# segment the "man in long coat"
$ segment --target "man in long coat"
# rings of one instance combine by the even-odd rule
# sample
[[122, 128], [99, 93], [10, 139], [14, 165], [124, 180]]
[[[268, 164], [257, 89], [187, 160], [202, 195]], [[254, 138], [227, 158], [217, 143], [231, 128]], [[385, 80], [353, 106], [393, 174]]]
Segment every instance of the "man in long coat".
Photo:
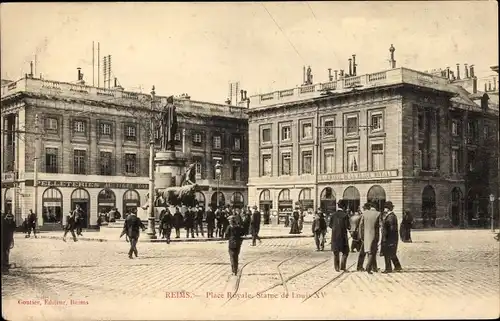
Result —
[[204, 237], [203, 220], [203, 216], [204, 214], [202, 208], [198, 206], [196, 206], [195, 211], [195, 228], [196, 236], [198, 237], [201, 232], [202, 237]]
[[260, 243], [262, 242], [259, 236], [258, 236], [260, 229], [261, 217], [261, 213], [257, 210], [257, 206], [253, 205], [253, 211], [251, 219], [251, 228], [252, 242], [252, 246], [256, 246], [256, 240], [258, 239]]
[[173, 217], [168, 208], [167, 208], [162, 211], [163, 215], [160, 219], [160, 226], [162, 233], [159, 234], [162, 235], [162, 238], [166, 238], [167, 244], [170, 244], [172, 225], [173, 227]]
[[192, 208], [190, 206], [185, 213], [184, 222], [184, 226], [186, 230], [186, 238], [189, 238], [190, 233], [191, 234], [191, 238], [194, 238], [195, 215], [195, 214]]
[[215, 215], [211, 207], [209, 206], [206, 212], [206, 216], [207, 230], [208, 238], [212, 238], [214, 237], [215, 219]]
[[377, 210], [373, 204], [370, 204], [370, 209], [365, 211], [363, 214], [363, 249], [362, 249], [367, 256], [368, 260], [366, 267], [366, 271], [371, 275], [373, 270], [377, 271], [376, 264], [376, 256], [378, 249], [378, 243], [380, 239], [380, 218], [381, 214]]
[[356, 251], [360, 252], [361, 250], [362, 243], [360, 238], [359, 227], [361, 218], [361, 214], [357, 211], [351, 216], [350, 217], [350, 234], [352, 239], [351, 248], [352, 253]]
[[180, 229], [182, 228], [184, 219], [178, 207], [176, 207], [176, 210], [173, 217], [173, 225], [175, 229], [176, 233], [176, 237], [174, 238], [180, 238]]
[[66, 224], [64, 228], [64, 230], [63, 241], [66, 242], [66, 237], [69, 231], [70, 231], [74, 241], [75, 243], [77, 240], [77, 238], [75, 234], [76, 222], [76, 216], [75, 218], [76, 212], [74, 211], [69, 211], [69, 212], [66, 218]]
[[30, 209], [28, 217], [28, 235], [27, 237], [29, 238], [31, 234], [31, 230], [32, 230], [35, 238], [37, 238], [36, 233], [37, 219], [37, 215]]
[[381, 253], [384, 257], [385, 265], [385, 270], [381, 273], [392, 273], [392, 264], [394, 264], [394, 271], [402, 271], [401, 265], [397, 256], [398, 234], [398, 225], [397, 218], [393, 211], [394, 207], [391, 201], [386, 202], [384, 206], [386, 214], [383, 221], [382, 226], [381, 249]]
[[401, 241], [403, 242], [407, 242], [411, 243], [412, 242], [411, 235], [411, 230], [413, 223], [413, 217], [410, 212], [411, 211], [405, 210], [403, 214], [403, 215], [400, 228], [400, 233]]
[[291, 226], [289, 234], [300, 234], [299, 228], [299, 224], [298, 224], [300, 216], [300, 207], [297, 205], [296, 205], [292, 215]]
[[[349, 218], [348, 214], [346, 210], [346, 204], [342, 199], [338, 203], [339, 210], [338, 210], [330, 216], [329, 226], [332, 230], [331, 239], [331, 249], [333, 253], [334, 257], [334, 267], [337, 272], [340, 270], [346, 271], [346, 265], [349, 252], [348, 235], [348, 230], [350, 229]], [[340, 263], [340, 253], [342, 253], [342, 260]]]
[[327, 232], [327, 225], [323, 214], [320, 208], [319, 207], [315, 215], [315, 218], [312, 224], [312, 233], [313, 231], [316, 247], [316, 251], [323, 251], [324, 249], [326, 230]]
[[1, 254], [1, 268], [2, 272], [8, 272], [10, 265], [9, 261], [10, 251], [14, 246], [14, 232], [16, 228], [16, 225], [14, 217], [10, 212], [4, 215], [2, 213], [1, 222], [2, 251]]
[[235, 275], [237, 275], [238, 269], [238, 260], [241, 248], [242, 243], [243, 229], [241, 226], [236, 223], [236, 219], [233, 215], [230, 219], [230, 224], [224, 232], [228, 240], [228, 249], [230, 257], [232, 272]]
[[124, 223], [124, 227], [120, 236], [126, 235], [127, 239], [130, 243], [130, 248], [127, 256], [131, 259], [133, 258], [132, 255], [133, 253], [137, 258], [138, 254], [137, 247], [136, 247], [140, 233], [141, 228], [143, 232], [146, 229], [144, 225], [141, 220], [137, 217], [135, 212], [132, 212], [127, 218]]

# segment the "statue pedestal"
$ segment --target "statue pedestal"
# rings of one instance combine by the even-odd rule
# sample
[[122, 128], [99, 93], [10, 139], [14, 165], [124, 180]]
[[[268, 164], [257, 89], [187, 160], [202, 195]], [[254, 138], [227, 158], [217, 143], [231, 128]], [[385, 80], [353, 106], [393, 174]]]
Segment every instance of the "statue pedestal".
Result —
[[[155, 160], [155, 190], [160, 189], [164, 189], [170, 187], [180, 186], [182, 177], [186, 166], [187, 158], [183, 152], [173, 151], [161, 151], [156, 153]], [[168, 208], [172, 214], [176, 213], [174, 208]], [[159, 211], [157, 214], [159, 219]]]

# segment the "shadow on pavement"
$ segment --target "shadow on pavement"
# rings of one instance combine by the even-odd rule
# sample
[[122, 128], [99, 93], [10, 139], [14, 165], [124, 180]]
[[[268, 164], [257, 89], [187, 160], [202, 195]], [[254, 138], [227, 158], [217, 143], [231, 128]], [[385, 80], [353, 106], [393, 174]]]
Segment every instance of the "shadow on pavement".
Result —
[[425, 269], [420, 270], [416, 269], [412, 269], [408, 270], [404, 269], [404, 270], [397, 272], [393, 272], [396, 273], [400, 273], [404, 274], [411, 273], [439, 273], [452, 272], [456, 270], [447, 269], [449, 270], [444, 269], [428, 270], [423, 270]]

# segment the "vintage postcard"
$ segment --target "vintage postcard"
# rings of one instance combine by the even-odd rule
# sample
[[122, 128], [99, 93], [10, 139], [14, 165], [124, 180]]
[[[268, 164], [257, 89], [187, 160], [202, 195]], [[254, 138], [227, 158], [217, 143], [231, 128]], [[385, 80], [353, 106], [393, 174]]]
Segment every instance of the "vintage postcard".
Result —
[[265, 2], [65, 3], [2, 3], [0, 7], [1, 53], [1, 136], [2, 317], [6, 320], [116, 320], [459, 319], [496, 318], [500, 316], [499, 228], [500, 204], [498, 30], [498, 3], [493, 1], [361, 2]]

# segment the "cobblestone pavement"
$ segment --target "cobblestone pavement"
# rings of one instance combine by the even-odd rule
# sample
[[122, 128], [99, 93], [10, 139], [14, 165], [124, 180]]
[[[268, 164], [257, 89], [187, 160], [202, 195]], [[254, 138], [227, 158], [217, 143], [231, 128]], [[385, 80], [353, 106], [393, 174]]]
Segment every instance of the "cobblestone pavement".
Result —
[[[226, 244], [216, 242], [159, 244], [139, 243], [139, 258], [131, 260], [127, 258], [128, 243], [65, 242], [49, 239], [26, 239], [17, 236], [10, 260], [18, 266], [2, 277], [3, 316], [8, 320], [18, 320], [153, 319], [223, 319], [316, 318], [340, 319], [345, 318], [491, 318], [499, 316], [499, 244], [490, 232], [485, 230], [467, 231], [448, 230], [444, 231], [419, 231], [413, 233], [414, 244], [400, 243], [398, 254], [404, 268], [403, 272], [390, 274], [355, 272], [353, 267], [346, 273], [333, 272], [331, 252], [315, 252], [313, 239], [268, 239], [254, 248], [245, 240], [240, 257], [240, 276], [231, 276]], [[350, 253], [348, 266], [354, 265], [357, 253]], [[383, 259], [378, 257], [379, 267], [383, 268]]]

